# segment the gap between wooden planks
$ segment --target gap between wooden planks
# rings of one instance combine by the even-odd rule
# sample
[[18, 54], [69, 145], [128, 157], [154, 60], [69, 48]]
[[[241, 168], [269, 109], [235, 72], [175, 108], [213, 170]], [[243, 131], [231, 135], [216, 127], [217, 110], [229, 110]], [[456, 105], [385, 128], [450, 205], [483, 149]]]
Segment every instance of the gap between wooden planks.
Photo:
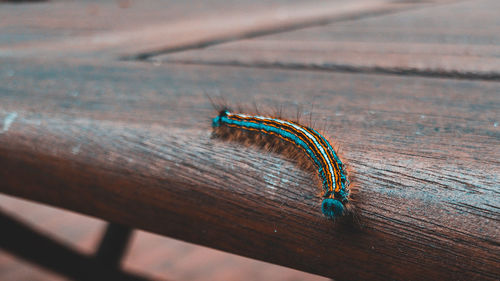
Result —
[[165, 62], [172, 63], [218, 65], [226, 65], [281, 69], [297, 69], [323, 71], [337, 71], [355, 73], [373, 73], [399, 75], [465, 79], [500, 80], [500, 20], [496, 11], [500, 9], [499, 1], [493, 0], [479, 0], [462, 2], [439, 6], [432, 5], [403, 12], [345, 22], [338, 22], [322, 26], [316, 26], [274, 35], [231, 42], [203, 49], [196, 49], [156, 56], [149, 59], [159, 63]]
[[133, 59], [143, 59], [160, 54], [195, 48], [200, 48], [224, 42], [291, 30], [338, 21], [354, 19], [431, 5], [453, 2], [453, 0], [438, 0], [422, 2], [383, 0], [370, 0], [348, 1], [344, 0], [310, 4], [297, 4], [285, 6], [273, 7], [265, 10], [248, 12], [241, 11], [219, 12], [215, 14], [204, 15], [195, 18], [183, 19], [173, 22], [153, 24], [123, 31], [114, 31], [99, 33], [88, 36], [80, 36], [48, 42], [37, 42], [36, 44], [16, 45], [0, 49], [0, 56], [21, 57], [25, 56], [80, 57], [89, 57]]

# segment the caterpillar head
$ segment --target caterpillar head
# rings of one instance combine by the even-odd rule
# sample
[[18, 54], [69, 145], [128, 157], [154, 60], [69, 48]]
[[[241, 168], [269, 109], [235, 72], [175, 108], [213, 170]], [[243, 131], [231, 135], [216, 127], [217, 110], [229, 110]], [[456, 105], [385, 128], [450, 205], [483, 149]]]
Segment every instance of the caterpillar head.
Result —
[[339, 217], [343, 215], [345, 210], [344, 205], [339, 200], [331, 198], [325, 198], [322, 203], [322, 211], [325, 216], [330, 219], [334, 219]]
[[219, 127], [221, 124], [221, 118], [226, 117], [229, 113], [229, 109], [225, 108], [219, 112], [219, 115], [212, 120], [212, 127]]

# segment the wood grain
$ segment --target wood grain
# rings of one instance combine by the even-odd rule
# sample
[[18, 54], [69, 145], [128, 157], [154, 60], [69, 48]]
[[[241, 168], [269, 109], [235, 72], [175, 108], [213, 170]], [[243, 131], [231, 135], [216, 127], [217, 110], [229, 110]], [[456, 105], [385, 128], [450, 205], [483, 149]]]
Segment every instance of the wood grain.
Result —
[[493, 0], [481, 0], [479, 1], [467, 1], [439, 6], [432, 6], [376, 17], [370, 17], [348, 22], [337, 22], [329, 25], [223, 44], [202, 50], [193, 50], [166, 55], [155, 59], [162, 61], [193, 64], [232, 65], [279, 68], [328, 70], [352, 72], [367, 72], [438, 77], [449, 77], [500, 80], [500, 19], [497, 12], [500, 8], [500, 2]]
[[[132, 2], [123, 8], [114, 1], [106, 1], [102, 3], [73, 2], [47, 3], [33, 6], [34, 8], [19, 8], [7, 5], [7, 9], [0, 11], [4, 18], [0, 27], [5, 32], [4, 39], [0, 38], [0, 44], [4, 41], [8, 42], [0, 51], [0, 56], [17, 57], [69, 57], [111, 59], [121, 58], [126, 59], [146, 58], [160, 54], [195, 48], [201, 48], [223, 42], [275, 33], [324, 24], [330, 22], [342, 21], [431, 5], [452, 2], [457, 0], [434, 0], [425, 2], [382, 0], [356, 0], [310, 1], [306, 2], [278, 0], [268, 1], [239, 1], [229, 4], [225, 1], [213, 0], [209, 1], [195, 1], [189, 5], [178, 1], [147, 1], [143, 4]], [[22, 15], [30, 15], [23, 19]]]
[[[0, 192], [50, 204], [198, 244], [342, 280], [421, 280], [438, 279], [447, 280], [496, 279], [499, 274], [499, 180], [500, 110], [500, 83], [331, 73], [216, 67], [111, 63], [103, 65], [63, 62], [7, 59], [0, 73], [0, 114], [3, 125], [0, 137]], [[222, 95], [232, 104], [258, 104], [271, 107], [282, 105], [295, 115], [296, 105], [314, 105], [313, 119], [318, 121], [317, 127], [328, 127], [328, 135], [340, 144], [342, 153], [353, 166], [359, 187], [356, 206], [360, 223], [347, 219], [334, 223], [323, 218], [319, 207], [318, 187], [314, 186], [312, 176], [298, 169], [290, 162], [275, 155], [210, 138], [210, 119], [214, 114], [205, 94]]]

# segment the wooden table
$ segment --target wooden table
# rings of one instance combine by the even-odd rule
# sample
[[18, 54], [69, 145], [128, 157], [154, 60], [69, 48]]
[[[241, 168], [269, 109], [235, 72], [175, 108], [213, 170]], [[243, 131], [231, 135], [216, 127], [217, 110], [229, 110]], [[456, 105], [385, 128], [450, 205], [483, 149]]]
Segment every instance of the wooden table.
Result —
[[[214, 1], [193, 1], [190, 6], [172, 1], [105, 1], [101, 3], [56, 1], [44, 3], [0, 4], [0, 179], [0, 192], [87, 214], [116, 223], [341, 280], [431, 280], [494, 280], [500, 276], [499, 210], [500, 108], [500, 39], [497, 1], [337, 1], [305, 3], [283, 1], [232, 3]], [[357, 220], [346, 218], [334, 223], [323, 218], [314, 178], [285, 158], [256, 149], [211, 138], [210, 119], [216, 114], [207, 96], [222, 97], [230, 104], [251, 108], [255, 104], [268, 113], [279, 107], [293, 117], [297, 111], [310, 112], [313, 122], [335, 141], [351, 166], [359, 189], [355, 204]]]

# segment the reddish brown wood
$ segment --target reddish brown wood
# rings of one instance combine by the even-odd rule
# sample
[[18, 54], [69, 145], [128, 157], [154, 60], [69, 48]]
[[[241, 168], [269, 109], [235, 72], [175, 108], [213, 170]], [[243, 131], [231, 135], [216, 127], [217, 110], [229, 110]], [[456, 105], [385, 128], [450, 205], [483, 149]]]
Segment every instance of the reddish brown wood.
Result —
[[142, 29], [160, 24], [174, 23], [191, 18], [205, 17], [219, 13], [223, 9], [229, 13], [235, 13], [241, 11], [245, 11], [249, 14], [262, 10], [266, 7], [280, 7], [288, 5], [293, 1], [280, 0], [264, 1], [242, 1], [232, 2], [217, 0], [192, 0], [188, 3], [181, 1], [164, 1], [144, 0], [140, 1], [120, 0], [104, 0], [102, 1], [50, 1], [39, 3], [22, 5], [9, 3], [1, 3], [0, 16], [0, 46], [7, 47], [36, 47], [42, 42], [46, 43], [84, 37], [88, 39], [87, 44], [98, 44], [99, 39], [103, 40], [101, 34], [109, 34], [113, 32], [121, 32]]
[[156, 59], [171, 62], [205, 64], [222, 64], [282, 68], [292, 68], [385, 73], [449, 77], [490, 79], [500, 80], [500, 18], [497, 11], [500, 10], [500, 2], [495, 0], [482, 0], [478, 1], [464, 1], [457, 3], [439, 6], [429, 6], [418, 9], [376, 17], [370, 17], [350, 22], [338, 22], [322, 27], [314, 27], [302, 30], [224, 44], [202, 50], [194, 50], [166, 55]]
[[[0, 190], [6, 193], [43, 202], [176, 238], [342, 280], [404, 280], [445, 279], [449, 280], [494, 279], [499, 275], [499, 150], [499, 83], [313, 72], [260, 70], [241, 68], [110, 63], [105, 65], [27, 60], [4, 60], [5, 67], [0, 73], [0, 130]], [[328, 135], [341, 144], [341, 150], [353, 167], [360, 189], [356, 203], [360, 225], [346, 219], [335, 224], [323, 218], [319, 206], [318, 190], [310, 176], [279, 156], [210, 138], [210, 118], [215, 114], [204, 94], [222, 94], [230, 103], [257, 104], [272, 106], [283, 105], [294, 114], [294, 104], [314, 104], [314, 119], [328, 127]]]
[[[46, 3], [26, 8], [10, 5], [0, 11], [3, 24], [0, 24], [0, 31], [5, 34], [0, 40], [0, 56], [70, 57], [101, 58], [145, 58], [160, 54], [194, 48], [199, 48], [234, 40], [324, 24], [330, 22], [342, 21], [388, 13], [441, 3], [454, 2], [458, 0], [434, 0], [426, 2], [381, 0], [355, 0], [311, 1], [305, 3], [281, 0], [265, 1], [238, 1], [231, 4], [221, 0], [202, 1], [198, 0], [187, 5], [181, 1], [146, 1], [140, 4], [134, 3], [124, 8], [115, 1], [107, 1], [103, 3], [71, 2]], [[27, 14], [31, 16], [22, 17]]]

